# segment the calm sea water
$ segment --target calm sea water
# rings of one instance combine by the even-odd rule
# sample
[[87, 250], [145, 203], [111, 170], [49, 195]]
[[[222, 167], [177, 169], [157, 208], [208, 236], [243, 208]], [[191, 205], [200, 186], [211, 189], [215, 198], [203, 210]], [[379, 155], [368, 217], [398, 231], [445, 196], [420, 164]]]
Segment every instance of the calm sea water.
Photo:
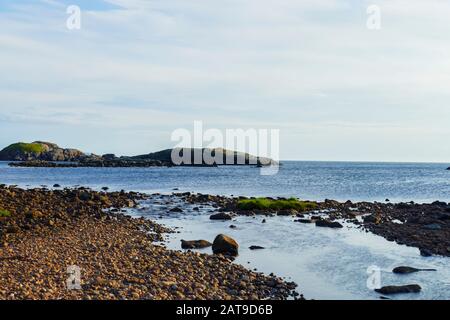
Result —
[[450, 202], [450, 171], [444, 170], [449, 166], [445, 164], [401, 163], [316, 162], [308, 162], [292, 161], [283, 163], [278, 174], [271, 176], [262, 176], [259, 169], [254, 167], [180, 168], [9, 168], [6, 162], [0, 162], [0, 183], [9, 184], [16, 184], [23, 187], [46, 185], [51, 186], [56, 183], [65, 186], [81, 185], [96, 188], [107, 186], [114, 190], [131, 190], [145, 192], [169, 192], [176, 188], [182, 191], [190, 191], [215, 194], [257, 196], [295, 196], [303, 199], [318, 200], [324, 199], [382, 201], [389, 199], [396, 202], [403, 201], [430, 202], [437, 200]]

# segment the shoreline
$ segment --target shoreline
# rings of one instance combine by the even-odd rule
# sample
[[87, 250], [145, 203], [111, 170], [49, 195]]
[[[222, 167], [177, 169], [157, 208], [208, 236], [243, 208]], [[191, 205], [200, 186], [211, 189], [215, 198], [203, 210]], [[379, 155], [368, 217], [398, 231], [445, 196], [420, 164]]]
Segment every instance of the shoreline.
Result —
[[[0, 291], [0, 299], [153, 299], [184, 300], [199, 299], [240, 300], [283, 299], [294, 297], [295, 284], [286, 282], [280, 278], [257, 273], [235, 264], [226, 256], [173, 251], [154, 243], [163, 240], [163, 234], [171, 231], [149, 220], [133, 218], [123, 213], [120, 209], [138, 206], [136, 201], [144, 199], [145, 195], [137, 193], [114, 192], [110, 193], [93, 191], [85, 188], [57, 190], [35, 189], [25, 190], [14, 187], [0, 186], [0, 206], [3, 212], [10, 212], [0, 218], [1, 232], [0, 279], [3, 284]], [[67, 290], [66, 281], [68, 277], [67, 266], [76, 265], [81, 269], [81, 290]]]

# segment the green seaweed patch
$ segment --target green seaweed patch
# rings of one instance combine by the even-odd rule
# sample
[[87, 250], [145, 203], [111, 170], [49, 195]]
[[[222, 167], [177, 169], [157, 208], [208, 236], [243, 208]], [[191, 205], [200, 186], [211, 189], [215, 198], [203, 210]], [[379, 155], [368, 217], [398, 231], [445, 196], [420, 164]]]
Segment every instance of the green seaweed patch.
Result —
[[317, 204], [312, 202], [306, 201], [301, 201], [295, 198], [283, 199], [277, 199], [279, 200], [264, 198], [257, 198], [255, 199], [247, 199], [239, 200], [237, 205], [239, 209], [244, 210], [288, 210], [293, 209], [302, 212], [317, 209]]
[[11, 145], [7, 147], [2, 151], [7, 152], [17, 151], [27, 153], [32, 153], [39, 154], [45, 151], [45, 147], [41, 144], [37, 143], [25, 143], [19, 142], [21, 143], [16, 143]]
[[10, 217], [11, 215], [11, 213], [7, 210], [0, 209], [0, 217]]

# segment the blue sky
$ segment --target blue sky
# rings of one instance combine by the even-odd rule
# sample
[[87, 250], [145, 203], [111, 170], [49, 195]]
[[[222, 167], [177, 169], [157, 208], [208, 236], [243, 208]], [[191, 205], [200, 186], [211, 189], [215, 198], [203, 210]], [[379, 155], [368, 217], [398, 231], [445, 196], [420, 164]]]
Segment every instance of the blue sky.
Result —
[[[194, 120], [202, 120], [206, 128], [280, 128], [281, 159], [396, 161], [450, 161], [450, 125], [450, 26], [448, 22], [450, 2], [442, 0], [385, 0], [381, 1], [321, 0], [114, 0], [60, 0], [10, 1], [0, 0], [0, 147], [16, 141], [46, 140], [96, 153], [138, 154], [172, 146], [169, 135], [177, 128], [192, 129]], [[366, 29], [366, 9], [371, 3], [381, 7], [381, 30], [375, 31]], [[66, 9], [69, 4], [79, 5], [82, 11], [82, 30], [68, 30]]]

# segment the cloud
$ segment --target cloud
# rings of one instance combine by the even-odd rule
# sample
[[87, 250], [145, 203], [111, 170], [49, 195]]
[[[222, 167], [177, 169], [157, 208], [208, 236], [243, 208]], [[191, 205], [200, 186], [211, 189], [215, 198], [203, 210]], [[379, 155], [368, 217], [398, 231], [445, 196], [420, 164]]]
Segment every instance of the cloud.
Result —
[[[352, 146], [352, 135], [345, 134], [350, 127], [355, 136], [368, 137], [375, 133], [407, 131], [409, 137], [425, 137], [434, 130], [447, 132], [445, 121], [450, 115], [447, 103], [449, 99], [450, 47], [447, 13], [450, 5], [447, 1], [393, 0], [362, 1], [338, 0], [258, 0], [227, 0], [220, 3], [204, 0], [141, 0], [71, 1], [79, 4], [82, 10], [82, 29], [70, 31], [65, 28], [67, 1], [48, 0], [44, 1], [26, 1], [4, 7], [0, 12], [0, 65], [3, 75], [0, 80], [2, 102], [0, 117], [27, 127], [30, 123], [46, 125], [61, 123], [82, 128], [87, 126], [132, 131], [137, 128], [150, 132], [168, 132], [181, 126], [188, 127], [197, 119], [218, 127], [234, 126], [251, 127], [270, 125], [279, 127], [286, 131], [285, 136], [291, 136], [297, 132], [296, 128], [312, 137], [325, 134], [348, 139], [347, 146]], [[379, 5], [382, 13], [382, 30], [372, 32], [366, 28], [366, 7], [373, 3]], [[304, 143], [303, 150], [311, 146], [312, 157], [321, 155], [313, 146], [317, 142], [312, 138]], [[422, 151], [417, 147], [405, 156], [412, 159]], [[291, 147], [290, 158], [301, 157]], [[337, 157], [346, 158], [345, 151], [338, 151]], [[381, 144], [390, 145], [387, 136]], [[370, 135], [365, 128], [372, 128]], [[431, 133], [428, 142], [433, 143]]]

